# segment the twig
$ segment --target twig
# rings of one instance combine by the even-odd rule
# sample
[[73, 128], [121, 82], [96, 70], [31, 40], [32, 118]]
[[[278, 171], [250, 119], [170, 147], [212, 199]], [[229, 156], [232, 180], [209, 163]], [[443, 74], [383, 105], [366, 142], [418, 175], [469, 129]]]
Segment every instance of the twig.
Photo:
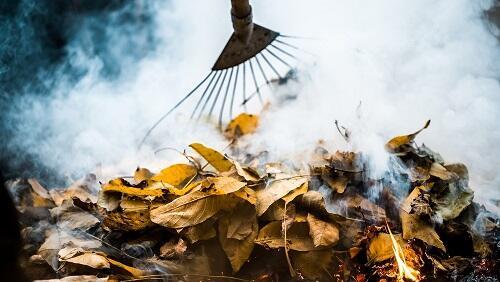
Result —
[[290, 258], [288, 253], [287, 234], [287, 225], [286, 221], [287, 211], [286, 213], [287, 207], [287, 203], [285, 200], [284, 210], [283, 221], [282, 226], [284, 230], [284, 242], [285, 254], [289, 270], [290, 274], [290, 275], [293, 279], [296, 275], [295, 271], [292, 266]]

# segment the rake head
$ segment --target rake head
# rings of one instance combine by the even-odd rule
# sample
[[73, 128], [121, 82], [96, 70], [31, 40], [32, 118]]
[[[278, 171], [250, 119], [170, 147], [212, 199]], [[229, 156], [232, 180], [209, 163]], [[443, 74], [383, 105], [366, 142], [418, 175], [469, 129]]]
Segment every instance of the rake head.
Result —
[[152, 131], [171, 113], [192, 96], [200, 92], [201, 94], [190, 117], [198, 120], [203, 116], [212, 117], [214, 110], [218, 110], [218, 124], [221, 129], [225, 113], [230, 120], [233, 116], [234, 105], [238, 104], [246, 110], [247, 103], [256, 95], [263, 106], [262, 89], [271, 84], [281, 85], [294, 78], [294, 64], [299, 60], [294, 53], [302, 50], [285, 40], [294, 39], [298, 37], [287, 36], [253, 23], [253, 29], [247, 42], [240, 40], [235, 31], [231, 36], [220, 55], [217, 59], [210, 73], [173, 107], [156, 122], [148, 131], [140, 143], [139, 149]]

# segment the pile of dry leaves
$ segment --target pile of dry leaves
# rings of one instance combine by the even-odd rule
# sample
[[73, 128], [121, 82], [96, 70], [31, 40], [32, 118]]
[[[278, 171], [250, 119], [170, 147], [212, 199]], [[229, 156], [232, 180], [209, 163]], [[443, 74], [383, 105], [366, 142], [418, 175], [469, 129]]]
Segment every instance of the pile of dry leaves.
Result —
[[[23, 251], [23, 265], [33, 279], [58, 279], [62, 281], [155, 281], [159, 280], [186, 281], [285, 281], [294, 280], [317, 281], [442, 280], [497, 279], [500, 272], [500, 233], [498, 217], [473, 202], [473, 192], [468, 185], [468, 171], [464, 164], [448, 164], [436, 153], [424, 146], [419, 147], [413, 142], [418, 133], [395, 137], [386, 144], [386, 149], [392, 154], [391, 167], [384, 177], [375, 180], [370, 175], [366, 157], [357, 152], [329, 152], [321, 146], [317, 146], [308, 170], [304, 171], [282, 163], [265, 163], [265, 154], [247, 155], [233, 143], [231, 157], [199, 143], [191, 144], [189, 152], [184, 152], [186, 163], [173, 164], [158, 172], [152, 172], [145, 168], [138, 168], [132, 179], [117, 178], [100, 186], [91, 174], [67, 188], [46, 190], [35, 179], [10, 181], [9, 187], [21, 215], [22, 233], [25, 244]], [[258, 123], [258, 117], [244, 114], [231, 122], [226, 131], [226, 136], [231, 139], [253, 131]]]

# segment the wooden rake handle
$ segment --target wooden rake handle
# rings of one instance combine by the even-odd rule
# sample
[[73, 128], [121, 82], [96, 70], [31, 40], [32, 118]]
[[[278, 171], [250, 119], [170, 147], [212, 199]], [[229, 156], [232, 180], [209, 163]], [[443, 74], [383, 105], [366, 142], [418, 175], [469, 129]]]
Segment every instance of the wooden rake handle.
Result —
[[245, 44], [249, 42], [252, 36], [253, 28], [253, 23], [252, 8], [250, 4], [249, 5], [249, 0], [231, 0], [231, 4], [232, 8], [231, 11], [231, 15], [233, 26], [234, 32], [236, 36], [239, 40]]

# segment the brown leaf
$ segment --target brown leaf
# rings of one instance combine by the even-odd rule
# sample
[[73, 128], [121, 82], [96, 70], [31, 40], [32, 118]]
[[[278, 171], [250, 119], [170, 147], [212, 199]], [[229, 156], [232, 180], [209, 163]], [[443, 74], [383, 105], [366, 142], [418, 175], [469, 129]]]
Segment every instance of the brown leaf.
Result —
[[177, 229], [195, 225], [200, 223], [213, 216], [219, 211], [223, 209], [227, 209], [236, 204], [236, 202], [225, 195], [238, 191], [246, 184], [229, 177], [217, 177], [207, 179], [207, 186], [200, 191], [196, 191], [178, 198], [167, 204], [151, 210], [151, 220], [156, 223], [165, 227]]
[[166, 259], [172, 259], [179, 258], [183, 256], [187, 249], [187, 245], [185, 241], [180, 238], [179, 239], [178, 241], [169, 241], [163, 244], [160, 248], [160, 257]]
[[330, 188], [337, 193], [344, 193], [345, 190], [349, 181], [347, 177], [343, 176], [341, 176], [333, 177], [329, 175], [322, 175], [322, 180], [327, 183]]
[[415, 198], [418, 197], [421, 192], [421, 188], [415, 187], [414, 189], [406, 199], [403, 204], [400, 213], [403, 235], [403, 239], [407, 240], [415, 238], [423, 241], [428, 244], [436, 247], [444, 251], [446, 251], [445, 247], [439, 236], [431, 224], [421, 219], [415, 214], [411, 214], [404, 209], [404, 207], [409, 207]]
[[436, 162], [434, 162], [431, 166], [430, 171], [429, 169], [429, 174], [433, 176], [437, 177], [445, 181], [448, 181], [458, 177], [455, 173], [448, 171], [445, 167], [440, 164]]
[[[368, 262], [380, 262], [394, 257], [394, 253], [392, 241], [389, 234], [385, 233], [380, 233], [370, 240], [367, 251], [367, 256]], [[400, 234], [394, 234], [395, 239], [403, 249], [406, 244]]]
[[227, 231], [226, 238], [233, 239], [242, 240], [252, 233], [256, 215], [255, 207], [246, 203], [242, 203], [235, 208], [230, 214], [226, 216]]
[[193, 143], [189, 145], [192, 148], [206, 160], [211, 165], [218, 171], [221, 172], [229, 171], [233, 166], [233, 163], [229, 160], [223, 155], [217, 151], [211, 148], [205, 146], [199, 143]]
[[[258, 225], [257, 218], [255, 215], [254, 207], [247, 204], [245, 206], [249, 209], [254, 210], [253, 214], [247, 214], [248, 219], [242, 227], [237, 221], [240, 220], [239, 216], [244, 216], [243, 213], [237, 216], [233, 214], [229, 214], [221, 218], [219, 222], [219, 241], [231, 264], [233, 272], [237, 272], [249, 258], [254, 246], [254, 241], [258, 234]], [[247, 237], [243, 235], [247, 233]], [[235, 239], [240, 238], [242, 239]]]
[[330, 222], [324, 221], [309, 213], [307, 216], [307, 221], [309, 225], [309, 233], [314, 243], [314, 247], [324, 246], [328, 246], [333, 245], [337, 243], [339, 239], [339, 230], [336, 225]]
[[308, 190], [308, 183], [307, 181], [304, 183], [298, 188], [292, 191], [286, 195], [281, 198], [285, 201], [285, 204], [287, 204], [291, 202], [298, 196], [305, 194]]
[[263, 189], [256, 192], [257, 200], [257, 213], [259, 217], [268, 209], [271, 204], [285, 196], [292, 191], [298, 188], [307, 182], [307, 178], [303, 177], [297, 177], [289, 178], [284, 175], [281, 179], [277, 179], [272, 182], [269, 186]]
[[214, 227], [215, 221], [211, 218], [199, 224], [192, 226], [184, 228], [178, 232], [187, 239], [188, 239], [191, 244], [200, 241], [204, 240], [208, 240], [217, 236], [216, 231]]
[[320, 251], [296, 252], [292, 252], [291, 255], [293, 267], [303, 277], [309, 280], [314, 281], [331, 281], [332, 279], [331, 275], [328, 272], [328, 270], [333, 261], [333, 255], [334, 253], [330, 250], [318, 250]]
[[[303, 251], [308, 251], [315, 250], [316, 248], [309, 234], [309, 229], [307, 223], [294, 223], [287, 231], [287, 236], [288, 248], [292, 250]], [[282, 223], [279, 221], [273, 221], [268, 224], [261, 229], [258, 236], [254, 243], [271, 248], [279, 248], [284, 247], [284, 235], [282, 232]]]

